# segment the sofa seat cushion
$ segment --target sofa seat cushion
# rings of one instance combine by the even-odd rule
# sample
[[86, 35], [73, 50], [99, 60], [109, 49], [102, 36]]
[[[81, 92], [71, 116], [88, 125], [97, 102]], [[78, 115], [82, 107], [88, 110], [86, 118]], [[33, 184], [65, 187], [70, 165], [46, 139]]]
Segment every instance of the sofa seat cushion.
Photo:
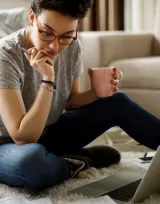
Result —
[[134, 88], [153, 89], [160, 89], [160, 56], [156, 56], [154, 57], [136, 58], [119, 60], [113, 61], [113, 62], [109, 64], [109, 66], [116, 67], [121, 70], [122, 70], [124, 77], [123, 81], [120, 85], [121, 88]]

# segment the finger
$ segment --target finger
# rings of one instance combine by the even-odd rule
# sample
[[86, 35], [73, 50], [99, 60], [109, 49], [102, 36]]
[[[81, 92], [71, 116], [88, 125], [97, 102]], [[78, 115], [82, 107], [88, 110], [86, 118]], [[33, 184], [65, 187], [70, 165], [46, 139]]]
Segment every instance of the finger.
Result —
[[92, 75], [92, 69], [90, 68], [88, 68], [88, 73], [91, 81]]
[[30, 56], [31, 53], [26, 49], [21, 47], [20, 46], [21, 50], [22, 50]]
[[116, 87], [119, 83], [119, 80], [117, 79], [118, 80], [114, 80], [114, 85], [116, 85]]
[[39, 60], [41, 58], [45, 56], [47, 56], [47, 52], [45, 50], [42, 50], [38, 51], [35, 57], [35, 60]]
[[45, 49], [42, 49], [41, 52], [45, 55], [43, 56], [47, 56], [48, 53], [47, 52]]
[[28, 55], [28, 54], [24, 52], [24, 54], [27, 60], [30, 61], [30, 55]]
[[33, 47], [27, 50], [29, 51], [27, 52], [31, 53], [33, 49], [37, 50], [35, 49], [37, 48]]
[[30, 52], [34, 49], [37, 49], [34, 47], [32, 47], [27, 50]]
[[48, 57], [48, 60], [45, 62], [47, 63], [51, 66], [55, 65], [54, 64], [52, 60]]
[[114, 67], [113, 70], [113, 72], [117, 72], [118, 70], [118, 69]]
[[88, 73], [91, 77], [92, 73], [92, 69], [90, 68], [88, 68]]
[[115, 80], [119, 79], [118, 78], [118, 76], [117, 72], [114, 72], [112, 75]]
[[51, 66], [55, 65], [54, 64], [52, 60], [48, 57], [47, 56], [42, 58], [41, 58], [37, 61], [39, 62], [43, 62], [44, 61]]
[[114, 86], [113, 91], [115, 92], [119, 90], [120, 89], [116, 86]]
[[118, 79], [116, 80], [112, 79], [111, 82], [113, 85], [117, 86], [119, 84], [119, 80]]
[[31, 53], [30, 60], [33, 60], [35, 57], [37, 53], [37, 50], [34, 48], [32, 48]]

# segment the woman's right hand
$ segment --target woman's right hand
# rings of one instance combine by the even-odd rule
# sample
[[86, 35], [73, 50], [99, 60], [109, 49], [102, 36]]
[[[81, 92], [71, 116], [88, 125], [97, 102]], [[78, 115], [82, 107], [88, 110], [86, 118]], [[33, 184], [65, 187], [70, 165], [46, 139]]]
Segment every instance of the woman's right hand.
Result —
[[52, 60], [47, 56], [47, 52], [45, 50], [41, 50], [39, 51], [35, 48], [30, 48], [28, 51], [32, 54], [28, 55], [27, 53], [24, 53], [25, 57], [27, 58], [30, 63], [31, 66], [39, 72], [44, 80], [49, 80], [54, 81], [55, 79], [54, 70], [53, 68], [54, 64]]

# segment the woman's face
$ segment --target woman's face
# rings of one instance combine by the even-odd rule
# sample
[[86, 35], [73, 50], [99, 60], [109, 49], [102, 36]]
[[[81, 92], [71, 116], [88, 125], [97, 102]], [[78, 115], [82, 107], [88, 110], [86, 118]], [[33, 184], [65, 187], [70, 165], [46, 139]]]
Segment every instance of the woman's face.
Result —
[[[37, 50], [41, 50], [43, 49], [47, 51], [49, 57], [52, 58], [69, 46], [68, 43], [75, 39], [73, 38], [77, 35], [76, 31], [78, 23], [78, 20], [73, 18], [69, 16], [65, 16], [58, 12], [54, 11], [42, 10], [42, 11], [37, 17], [32, 10], [30, 10], [29, 15], [30, 30], [28, 38], [29, 39], [29, 43], [33, 48], [34, 46]], [[53, 41], [54, 34], [55, 35], [61, 36], [59, 37], [55, 37]], [[43, 41], [46, 40], [48, 41]], [[59, 43], [61, 42], [62, 44]], [[64, 44], [66, 45], [61, 45]]]

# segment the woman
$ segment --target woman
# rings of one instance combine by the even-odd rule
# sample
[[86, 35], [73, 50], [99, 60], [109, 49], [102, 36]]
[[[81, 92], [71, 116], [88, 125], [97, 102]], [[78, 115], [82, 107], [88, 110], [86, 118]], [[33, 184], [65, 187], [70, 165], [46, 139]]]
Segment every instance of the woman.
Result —
[[[113, 75], [114, 94], [110, 97], [98, 99], [93, 88], [83, 93], [80, 92], [80, 77], [83, 72], [82, 59], [82, 49], [79, 41], [77, 38], [77, 28], [79, 21], [87, 14], [88, 10], [91, 6], [91, 0], [68, 0], [64, 1], [54, 0], [33, 0], [29, 14], [29, 26], [0, 40], [0, 112], [1, 116], [0, 121], [0, 182], [13, 186], [33, 188], [42, 188], [55, 185], [69, 178], [75, 176], [81, 171], [91, 166], [98, 167], [103, 167], [120, 162], [120, 154], [116, 149], [106, 146], [102, 147], [82, 148], [113, 126], [119, 126], [137, 141], [155, 150], [160, 143], [159, 137], [160, 133], [160, 120], [142, 108], [134, 102], [125, 94], [121, 92], [117, 92], [118, 88], [117, 71], [115, 68]], [[65, 108], [67, 111], [63, 112]]]

